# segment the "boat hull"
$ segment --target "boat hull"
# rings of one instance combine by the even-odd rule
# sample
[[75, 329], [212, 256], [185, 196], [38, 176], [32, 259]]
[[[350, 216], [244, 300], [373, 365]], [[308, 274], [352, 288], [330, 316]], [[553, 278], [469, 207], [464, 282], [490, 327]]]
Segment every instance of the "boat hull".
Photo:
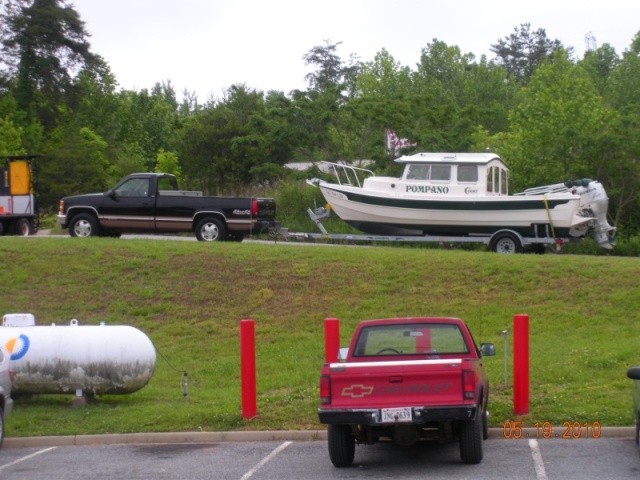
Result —
[[583, 236], [592, 218], [577, 216], [580, 203], [579, 195], [565, 194], [519, 196], [465, 197], [430, 198], [403, 196], [377, 195], [357, 187], [321, 183], [319, 187], [330, 206], [341, 219], [355, 228], [366, 233], [381, 235], [490, 235], [500, 230], [509, 229], [517, 232], [524, 236]]

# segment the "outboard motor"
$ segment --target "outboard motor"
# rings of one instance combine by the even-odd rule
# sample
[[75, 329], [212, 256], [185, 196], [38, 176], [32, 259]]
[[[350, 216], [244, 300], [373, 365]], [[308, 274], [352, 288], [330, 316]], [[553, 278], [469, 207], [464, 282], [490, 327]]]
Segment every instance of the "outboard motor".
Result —
[[601, 183], [597, 181], [589, 179], [584, 179], [571, 182], [564, 184], [574, 193], [580, 195], [581, 199], [580, 206], [583, 215], [594, 217], [596, 221], [592, 228], [592, 236], [597, 243], [603, 248], [610, 249], [615, 245], [615, 232], [616, 228], [608, 224], [607, 215], [609, 199]]

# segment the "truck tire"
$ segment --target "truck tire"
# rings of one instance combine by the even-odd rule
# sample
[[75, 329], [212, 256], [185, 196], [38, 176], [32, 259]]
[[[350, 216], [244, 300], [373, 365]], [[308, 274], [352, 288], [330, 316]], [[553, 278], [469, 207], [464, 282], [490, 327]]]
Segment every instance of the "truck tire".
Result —
[[16, 221], [15, 227], [15, 231], [16, 235], [23, 236], [28, 236], [33, 234], [33, 225], [29, 219], [25, 218], [21, 218]]
[[222, 221], [216, 218], [208, 217], [199, 222], [196, 227], [195, 233], [197, 240], [210, 242], [226, 240], [227, 235], [226, 228]]
[[99, 235], [99, 229], [97, 219], [93, 215], [87, 214], [79, 214], [73, 218], [69, 226], [69, 232], [72, 237], [78, 237], [85, 238]]
[[330, 424], [328, 427], [328, 447], [330, 459], [334, 466], [339, 468], [351, 466], [353, 462], [355, 453], [355, 439], [351, 433], [351, 428], [347, 425], [334, 425]]
[[491, 249], [497, 253], [505, 253], [510, 254], [517, 253], [521, 253], [523, 248], [521, 243], [517, 236], [513, 234], [508, 232], [497, 234], [491, 243], [492, 243]]
[[482, 432], [482, 412], [480, 409], [474, 420], [461, 422], [459, 445], [460, 447], [460, 454], [462, 462], [466, 464], [476, 464], [480, 463], [483, 457]]

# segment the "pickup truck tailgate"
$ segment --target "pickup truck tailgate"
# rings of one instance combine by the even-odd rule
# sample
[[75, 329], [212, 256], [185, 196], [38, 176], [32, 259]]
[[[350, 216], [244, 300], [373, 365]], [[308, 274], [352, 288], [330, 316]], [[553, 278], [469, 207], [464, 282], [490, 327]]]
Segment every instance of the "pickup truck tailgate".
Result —
[[330, 404], [322, 406], [329, 409], [368, 408], [379, 408], [405, 406], [430, 406], [461, 405], [466, 403], [463, 398], [463, 390], [462, 359], [434, 359], [430, 360], [356, 362], [352, 363], [335, 363], [330, 365], [330, 385], [331, 399]]

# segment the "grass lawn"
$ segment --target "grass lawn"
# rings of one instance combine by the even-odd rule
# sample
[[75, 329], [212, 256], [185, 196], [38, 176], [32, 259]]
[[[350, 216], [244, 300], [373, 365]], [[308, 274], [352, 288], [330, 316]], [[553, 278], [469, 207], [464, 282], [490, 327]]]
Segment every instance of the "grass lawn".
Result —
[[[520, 418], [527, 427], [534, 423], [597, 422], [604, 426], [632, 425], [631, 380], [626, 378], [626, 368], [640, 364], [640, 285], [640, 258], [561, 255], [500, 255], [488, 252], [386, 246], [365, 248], [306, 245], [110, 239], [34, 238], [1, 237], [0, 242], [0, 313], [34, 313], [38, 325], [67, 324], [74, 318], [82, 325], [131, 325], [143, 331], [153, 341], [158, 353], [155, 372], [148, 385], [130, 395], [106, 395], [82, 408], [70, 408], [72, 395], [47, 395], [17, 398], [5, 428], [7, 436], [60, 435], [168, 431], [200, 431], [322, 428], [317, 419], [319, 371], [324, 357], [323, 320], [329, 316], [340, 319], [341, 343], [345, 346], [359, 320], [397, 316], [458, 316], [468, 322], [477, 342], [495, 342], [499, 354], [484, 359], [491, 380], [490, 421], [493, 427], [513, 419], [512, 380], [512, 327], [514, 314], [530, 315], [530, 414]], [[255, 319], [258, 417], [245, 422], [241, 414], [239, 343], [239, 320]], [[508, 331], [508, 378], [505, 386], [503, 329]], [[184, 370], [189, 374], [188, 399], [183, 399], [182, 380]]]

